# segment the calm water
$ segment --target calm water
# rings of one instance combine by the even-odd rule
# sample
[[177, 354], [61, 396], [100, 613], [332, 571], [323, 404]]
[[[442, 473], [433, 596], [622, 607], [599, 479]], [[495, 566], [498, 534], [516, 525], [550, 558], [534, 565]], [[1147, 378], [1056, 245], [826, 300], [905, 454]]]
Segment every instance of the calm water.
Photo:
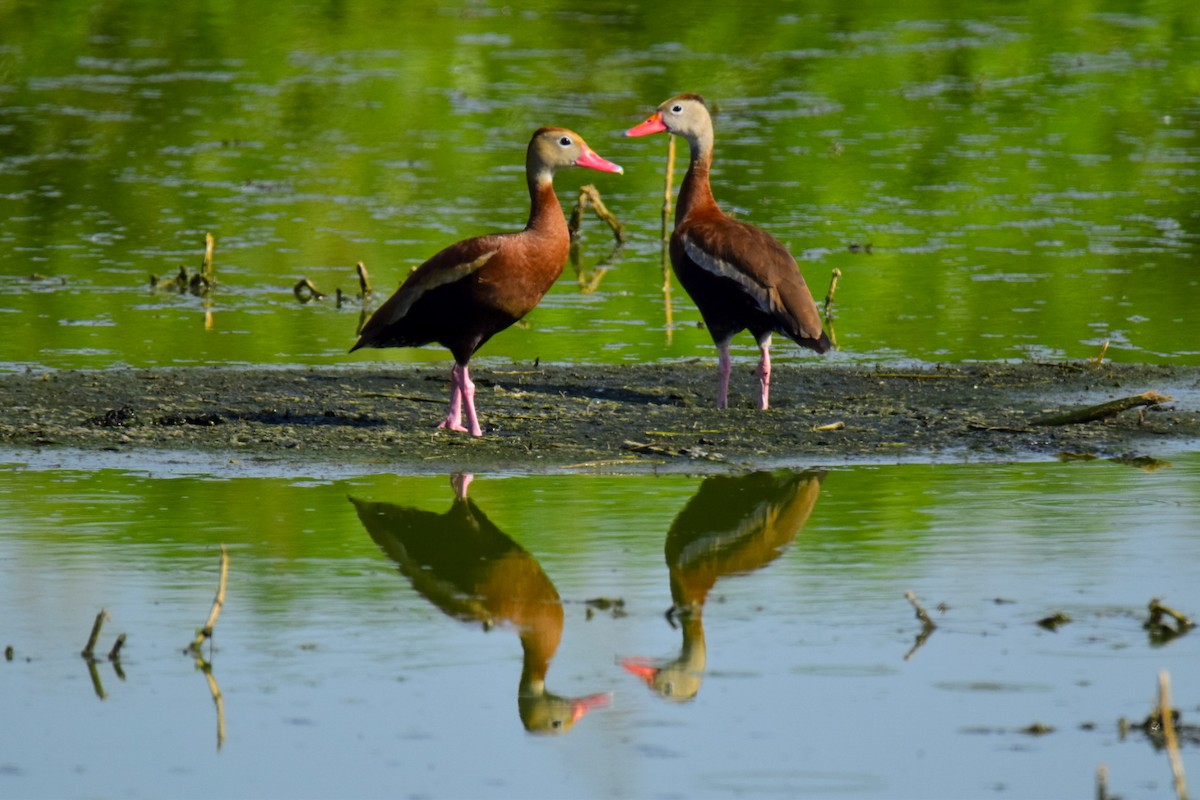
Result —
[[[14, 661], [0, 663], [0, 793], [5, 796], [538, 797], [853, 796], [858, 797], [1088, 797], [1098, 764], [1108, 764], [1113, 791], [1127, 797], [1173, 797], [1167, 760], [1139, 731], [1120, 739], [1117, 719], [1144, 720], [1154, 701], [1158, 670], [1169, 669], [1185, 721], [1195, 718], [1200, 634], [1154, 647], [1142, 625], [1150, 597], [1195, 614], [1199, 606], [1200, 456], [1187, 456], [1153, 473], [1115, 464], [881, 466], [733, 477], [475, 476], [468, 504], [456, 504], [448, 477], [346, 476], [342, 478], [154, 476], [134, 471], [8, 470], [0, 474], [0, 604], [0, 644], [14, 647]], [[217, 583], [219, 542], [229, 545], [231, 575], [210, 664], [222, 699], [223, 745], [209, 683], [182, 649], [206, 618]], [[106, 653], [119, 632], [128, 635], [119, 668], [101, 660], [94, 682], [79, 652], [100, 607], [111, 614], [98, 648]], [[914, 653], [920, 627], [903, 595], [911, 589], [941, 625]], [[622, 664], [670, 673], [654, 691]], [[603, 699], [572, 725], [571, 701], [596, 695]], [[1058, 611], [1074, 620], [1052, 633], [1035, 623]], [[703, 609], [669, 623], [664, 613], [675, 601]], [[596, 597], [624, 601], [619, 613], [586, 605]], [[1038, 737], [1022, 731], [1037, 723], [1054, 729]], [[567, 731], [561, 736], [534, 735], [526, 727]]]
[[[566, 2], [523, 13], [498, 4], [214, 2], [178, 11], [134, 1], [0, 4], [0, 368], [235, 363], [342, 363], [358, 322], [358, 302], [297, 304], [290, 287], [305, 276], [326, 292], [357, 292], [354, 264], [364, 260], [382, 293], [433, 252], [466, 235], [521, 226], [527, 213], [521, 158], [531, 130], [550, 123], [576, 127], [600, 153], [626, 166], [626, 176], [563, 173], [557, 187], [569, 207], [583, 182], [595, 183], [632, 238], [592, 293], [582, 293], [572, 269], [522, 328], [498, 336], [480, 355], [498, 360], [635, 361], [711, 355], [711, 344], [687, 298], [675, 290], [668, 327], [657, 248], [666, 141], [625, 139], [620, 134], [673, 92], [700, 91], [718, 105], [717, 196], [729, 211], [769, 228], [797, 254], [818, 298], [825, 295], [833, 268], [844, 272], [836, 303], [840, 359], [1085, 358], [1108, 340], [1115, 360], [1200, 363], [1200, 183], [1200, 19], [1189, 2], [977, 4], [951, 18], [944, 4], [909, 3], [893, 8], [744, 3], [683, 20], [669, 4]], [[148, 277], [198, 267], [207, 231], [216, 235], [219, 289], [210, 300], [148, 291]], [[608, 255], [613, 241], [598, 219], [588, 219], [584, 269]], [[445, 360], [436, 350], [356, 354], [355, 359]]]
[[[1178, 453], [1153, 473], [1112, 463], [877, 465], [735, 477], [478, 474], [460, 503], [447, 477], [344, 473], [331, 464], [229, 468], [225, 454], [93, 458], [55, 450], [0, 455], [0, 642], [14, 657], [0, 663], [0, 797], [206, 797], [1091, 797], [1100, 763], [1121, 797], [1174, 797], [1167, 760], [1140, 732], [1119, 736], [1117, 719], [1142, 720], [1153, 706], [1158, 670], [1169, 669], [1185, 723], [1200, 715], [1199, 633], [1159, 646], [1142, 627], [1151, 597], [1200, 615], [1200, 454]], [[380, 295], [430, 254], [462, 236], [519, 227], [527, 214], [521, 155], [534, 127], [570, 125], [626, 175], [562, 173], [557, 186], [566, 207], [592, 182], [631, 238], [615, 256], [607, 229], [588, 217], [582, 257], [526, 321], [488, 343], [483, 359], [622, 363], [712, 356], [711, 341], [682, 293], [663, 296], [658, 237], [666, 142], [620, 136], [671, 93], [699, 90], [718, 106], [716, 196], [728, 211], [770, 229], [795, 252], [818, 298], [838, 268], [835, 362], [1084, 359], [1108, 342], [1112, 360], [1200, 364], [1200, 19], [1189, 2], [903, 4], [895, 7], [737, 3], [692, 17], [667, 4], [568, 2], [525, 12], [495, 3], [0, 3], [0, 369], [448, 360], [438, 348], [346, 355], [362, 311], [353, 264], [365, 261]], [[207, 675], [182, 650], [209, 612], [223, 543], [232, 556], [228, 593]], [[149, 289], [149, 278], [198, 268], [207, 232], [216, 236], [217, 291], [205, 298]], [[99, 609], [110, 612], [99, 649], [128, 634], [120, 664], [78, 657]], [[301, 277], [349, 298], [300, 304], [290, 290]], [[921, 643], [907, 590], [931, 608], [941, 627]], [[1060, 611], [1074, 620], [1053, 633], [1035, 623]], [[1191, 742], [1184, 764], [1200, 774]], [[780, 360], [808, 358], [783, 345]]]

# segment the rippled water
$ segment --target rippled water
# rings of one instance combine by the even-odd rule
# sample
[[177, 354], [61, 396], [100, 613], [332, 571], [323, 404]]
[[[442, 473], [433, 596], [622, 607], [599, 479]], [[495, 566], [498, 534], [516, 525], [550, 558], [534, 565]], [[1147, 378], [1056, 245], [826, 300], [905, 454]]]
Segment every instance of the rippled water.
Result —
[[[1169, 670], [1185, 723], [1195, 724], [1197, 634], [1158, 645], [1143, 627], [1151, 597], [1195, 615], [1200, 459], [1189, 455], [1153, 472], [1112, 463], [878, 466], [740, 476], [475, 476], [468, 503], [457, 503], [447, 477], [349, 476], [159, 477], [136, 471], [7, 470], [0, 473], [0, 601], [6, 610], [0, 636], [14, 657], [0, 665], [4, 725], [0, 788], [6, 796], [407, 796], [438, 797], [848, 795], [864, 797], [1080, 796], [1092, 794], [1096, 767], [1108, 765], [1111, 790], [1124, 796], [1173, 797], [1167, 760], [1138, 729], [1121, 737], [1118, 719], [1145, 720], [1154, 702], [1158, 671]], [[220, 702], [184, 648], [209, 612], [217, 583], [219, 542], [229, 546], [231, 573], [209, 660]], [[111, 614], [96, 651], [106, 654], [118, 633], [128, 634], [118, 665], [101, 658], [93, 675], [78, 654], [101, 607]], [[904, 594], [912, 590], [940, 626], [925, 639]], [[1072, 619], [1053, 632], [1036, 623], [1059, 612]], [[674, 603], [692, 613], [664, 615]]]
[[[341, 363], [359, 320], [355, 263], [365, 261], [381, 294], [437, 249], [465, 235], [520, 227], [527, 213], [520, 158], [531, 130], [546, 123], [572, 125], [601, 153], [626, 166], [626, 176], [563, 173], [557, 187], [569, 207], [583, 182], [594, 183], [631, 235], [594, 292], [582, 294], [573, 268], [528, 322], [491, 342], [480, 356], [502, 360], [637, 361], [712, 355], [692, 304], [675, 288], [668, 325], [657, 246], [665, 142], [623, 139], [620, 133], [672, 92], [699, 90], [718, 106], [717, 196], [727, 210], [769, 228], [797, 254], [818, 298], [825, 295], [833, 268], [843, 272], [835, 308], [840, 360], [1085, 358], [1109, 341], [1109, 358], [1197, 364], [1198, 124], [1197, 17], [1184, 5], [1018, 8], [983, 3], [949, 18], [942, 6], [822, 11], [744, 6], [683, 21], [670, 9], [568, 3], [533, 13], [485, 5], [413, 7], [212, 4], [176, 19], [152, 3], [126, 1], [101, 8], [12, 6], [0, 15], [0, 366], [104, 367], [116, 364]], [[197, 269], [207, 231], [216, 235], [219, 288], [208, 300], [149, 290], [147, 277]], [[587, 220], [583, 270], [609, 255], [612, 239], [597, 219]], [[308, 277], [331, 298], [302, 306], [290, 290]], [[405, 360], [444, 360], [437, 348], [353, 356]], [[337, 288], [349, 295], [341, 309], [331, 299]]]

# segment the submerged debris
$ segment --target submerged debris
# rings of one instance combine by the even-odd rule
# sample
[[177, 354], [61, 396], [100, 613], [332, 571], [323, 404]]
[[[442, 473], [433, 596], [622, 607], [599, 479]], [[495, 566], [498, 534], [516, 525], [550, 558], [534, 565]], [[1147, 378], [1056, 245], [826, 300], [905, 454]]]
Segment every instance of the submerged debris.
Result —
[[913, 592], [909, 591], [904, 595], [913, 607], [917, 618], [922, 622], [922, 629], [918, 634], [912, 647], [904, 657], [905, 661], [910, 660], [917, 650], [921, 648], [928, 638], [937, 627], [937, 625], [917, 599]]
[[1040, 736], [1049, 734], [1055, 731], [1055, 727], [1040, 722], [1036, 722], [1017, 730], [1019, 733], [1034, 736]]
[[151, 273], [149, 277], [151, 291], [176, 291], [182, 294], [189, 291], [195, 296], [206, 297], [216, 285], [213, 255], [216, 240], [210, 232], [206, 236], [205, 253], [198, 272], [189, 274], [186, 265], [180, 265], [178, 273], [172, 278], [163, 281], [157, 274]]
[[587, 607], [586, 616], [587, 619], [592, 619], [595, 611], [605, 612], [609, 612], [613, 618], [620, 618], [626, 616], [625, 605], [624, 599], [618, 598], [597, 597], [584, 601]]
[[[1143, 626], [1148, 631], [1151, 645], [1159, 646], [1164, 645], [1190, 631], [1195, 625], [1194, 621], [1185, 615], [1162, 604], [1156, 597], [1149, 602], [1149, 617]], [[1163, 618], [1170, 618], [1176, 624], [1172, 625]]]
[[1060, 627], [1073, 621], [1071, 617], [1061, 611], [1038, 620], [1036, 624], [1043, 628], [1051, 631], [1055, 631]]

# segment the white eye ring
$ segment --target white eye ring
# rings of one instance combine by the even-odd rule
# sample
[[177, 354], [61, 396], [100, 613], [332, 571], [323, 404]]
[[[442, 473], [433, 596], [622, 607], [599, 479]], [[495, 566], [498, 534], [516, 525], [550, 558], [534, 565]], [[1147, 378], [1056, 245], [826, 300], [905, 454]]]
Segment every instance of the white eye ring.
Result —
[[683, 105], [677, 104], [671, 108], [671, 112], [677, 114], [683, 112]]
[[570, 137], [563, 135], [559, 140], [560, 146], [567, 147], [571, 146], [573, 143]]

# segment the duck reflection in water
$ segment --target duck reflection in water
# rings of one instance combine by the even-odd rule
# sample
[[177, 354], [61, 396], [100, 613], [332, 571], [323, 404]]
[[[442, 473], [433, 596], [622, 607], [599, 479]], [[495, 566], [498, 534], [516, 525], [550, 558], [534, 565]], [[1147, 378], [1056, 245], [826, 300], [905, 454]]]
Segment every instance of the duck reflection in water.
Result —
[[450, 477], [456, 495], [451, 509], [441, 514], [393, 504], [350, 498], [369, 534], [387, 555], [396, 561], [415, 589], [445, 613], [460, 620], [481, 623], [486, 632], [498, 625], [510, 625], [518, 632], [524, 656], [518, 691], [518, 711], [526, 730], [535, 733], [559, 733], [567, 731], [590, 710], [608, 705], [612, 697], [607, 693], [569, 699], [546, 691], [545, 676], [562, 637], [563, 607], [556, 588], [531, 555], [489, 521], [467, 494], [473, 476], [466, 474]]
[[643, 679], [661, 697], [675, 701], [694, 699], [702, 683], [707, 654], [703, 622], [703, 606], [714, 584], [723, 577], [754, 572], [777, 558], [805, 524], [816, 503], [824, 473], [815, 471], [788, 472], [758, 472], [742, 476], [717, 476], [704, 479], [698, 491], [677, 516], [667, 534], [665, 552], [673, 604], [666, 614], [669, 622], [682, 630], [682, 649], [676, 658], [663, 661], [635, 656], [621, 660], [622, 667]]

